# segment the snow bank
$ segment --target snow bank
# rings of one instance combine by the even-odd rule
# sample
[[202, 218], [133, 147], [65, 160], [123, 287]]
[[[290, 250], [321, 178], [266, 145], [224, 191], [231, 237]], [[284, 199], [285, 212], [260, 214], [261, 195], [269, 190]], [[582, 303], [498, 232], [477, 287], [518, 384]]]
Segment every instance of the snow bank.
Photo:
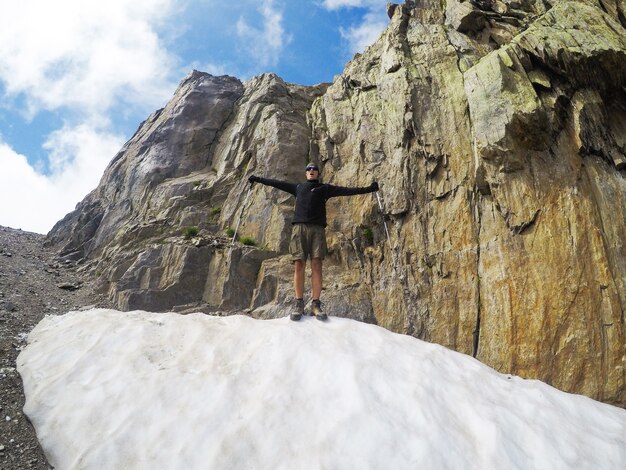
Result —
[[308, 318], [298, 323], [285, 319], [262, 321], [240, 316], [219, 318], [200, 314], [186, 315], [96, 310], [47, 317], [30, 333], [28, 345], [17, 360], [24, 381], [27, 413], [52, 464], [59, 469], [369, 469], [517, 469], [626, 469], [626, 411], [579, 396], [564, 393], [542, 383], [500, 374], [470, 357], [410, 337], [394, 334], [378, 327], [335, 317], [324, 323]]

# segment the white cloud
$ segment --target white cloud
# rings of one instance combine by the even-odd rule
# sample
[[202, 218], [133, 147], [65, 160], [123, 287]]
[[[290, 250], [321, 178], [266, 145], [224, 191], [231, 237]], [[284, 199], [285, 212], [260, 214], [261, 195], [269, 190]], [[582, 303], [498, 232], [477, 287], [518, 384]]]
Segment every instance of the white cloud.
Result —
[[351, 53], [362, 52], [377, 40], [381, 33], [388, 25], [387, 17], [382, 18], [380, 14], [369, 12], [364, 17], [362, 23], [356, 26], [348, 28], [340, 28], [340, 32], [343, 38], [347, 40], [350, 46]]
[[91, 114], [105, 112], [119, 99], [132, 103], [152, 103], [156, 98], [165, 99], [172, 90], [167, 75], [172, 59], [159, 42], [155, 27], [166, 19], [173, 0], [109, 0], [105, 2], [85, 2], [81, 0], [60, 0], [53, 2], [45, 0], [22, 0], [18, 2], [4, 2], [0, 8], [0, 77], [9, 95], [26, 94], [32, 115], [41, 109], [78, 108]]
[[388, 18], [386, 14], [386, 5], [379, 0], [324, 0], [322, 6], [328, 10], [332, 11], [344, 8], [362, 8], [366, 10], [360, 23], [348, 28], [341, 27], [340, 32], [343, 38], [348, 42], [350, 53], [362, 52], [370, 45], [375, 42], [381, 33], [388, 25]]
[[41, 174], [42, 164], [31, 166], [26, 157], [17, 153], [5, 143], [0, 142], [0, 224], [38, 232], [46, 232], [90, 191], [96, 187], [105, 167], [126, 140], [111, 130], [111, 112], [146, 113], [162, 105], [171, 95], [175, 85], [170, 75], [177, 70], [177, 59], [169, 53], [159, 39], [175, 9], [176, 0], [108, 0], [104, 2], [86, 2], [82, 0], [21, 0], [0, 3], [0, 82], [5, 93], [5, 103], [26, 103], [26, 108], [19, 110], [27, 120], [32, 119], [42, 110], [53, 111], [65, 121], [64, 127], [49, 134], [43, 149], [48, 152], [48, 174]]
[[85, 124], [75, 127], [66, 127], [52, 133], [45, 146], [50, 152], [50, 164], [51, 172], [48, 176], [37, 172], [28, 162], [25, 156], [19, 154], [4, 143], [0, 142], [0, 209], [1, 224], [12, 227], [39, 233], [47, 233], [58, 220], [74, 209], [75, 205], [96, 186], [107, 164], [123, 144], [124, 138]]
[[291, 41], [291, 37], [287, 35], [282, 25], [283, 19], [282, 13], [274, 4], [274, 0], [263, 0], [257, 10], [259, 14], [262, 27], [258, 28], [251, 26], [242, 16], [237, 23], [237, 34], [243, 47], [254, 61], [261, 67], [275, 66], [278, 62], [283, 48]]
[[376, 0], [324, 0], [322, 4], [326, 9], [332, 10], [336, 10], [342, 8], [371, 6], [375, 4], [381, 4]]
[[65, 127], [52, 133], [44, 145], [50, 152], [51, 181], [62, 187], [71, 187], [81, 198], [96, 186], [107, 165], [124, 144], [124, 137], [114, 134], [90, 124], [82, 124], [75, 127]]
[[[47, 215], [44, 211], [40, 211], [40, 203], [34, 195], [41, 196], [45, 191], [41, 190], [47, 186], [46, 179], [36, 172], [29, 164], [26, 157], [15, 152], [4, 143], [0, 143], [0, 183], [0, 213], [2, 225], [43, 233], [52, 221], [32, 220], [32, 213], [40, 213], [45, 219]], [[48, 196], [43, 203], [49, 202]]]

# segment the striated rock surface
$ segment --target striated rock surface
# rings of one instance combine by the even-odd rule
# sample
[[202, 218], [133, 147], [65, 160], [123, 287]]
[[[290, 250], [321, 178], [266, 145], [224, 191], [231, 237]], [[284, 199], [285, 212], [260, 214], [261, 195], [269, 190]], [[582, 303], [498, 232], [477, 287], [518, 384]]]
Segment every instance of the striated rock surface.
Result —
[[[330, 256], [325, 265], [324, 301], [330, 314], [371, 322], [470, 354], [500, 371], [541, 379], [559, 388], [626, 406], [626, 247], [626, 24], [622, 1], [447, 1], [428, 0], [388, 6], [390, 25], [366, 52], [356, 55], [332, 84], [306, 87], [288, 84], [274, 75], [261, 75], [246, 82], [194, 72], [184, 80], [167, 107], [151, 115], [110, 164], [99, 186], [48, 234], [48, 244], [91, 267], [112, 300], [122, 309], [228, 312], [247, 308], [257, 318], [274, 318], [292, 295], [292, 268], [286, 255], [293, 202], [291, 195], [257, 184], [248, 192], [248, 174], [299, 181], [307, 160], [320, 162], [324, 181], [349, 187], [379, 181], [391, 242], [387, 242], [381, 214], [372, 195], [339, 198], [328, 203]], [[256, 240], [256, 247], [232, 246], [223, 231], [240, 223], [239, 234]]]
[[[248, 168], [264, 168], [268, 175], [276, 167], [283, 178], [296, 178], [307, 161], [310, 131], [306, 114], [313, 101], [326, 87], [305, 87], [287, 84], [275, 75], [262, 75], [244, 84], [232, 77], [215, 77], [195, 70], [181, 84], [169, 104], [148, 118], [109, 165], [98, 187], [48, 233], [48, 243], [60, 247], [60, 255], [79, 257], [92, 263], [103, 287], [121, 309], [143, 308], [158, 311], [203, 302], [220, 311], [246, 308], [250, 305], [261, 261], [286, 250], [290, 226], [286, 198], [273, 192], [255, 190], [253, 196], [246, 200]], [[234, 225], [246, 213], [245, 235], [255, 240], [262, 250], [239, 246], [230, 250], [223, 230]], [[197, 237], [183, 235], [191, 227], [198, 229]]]

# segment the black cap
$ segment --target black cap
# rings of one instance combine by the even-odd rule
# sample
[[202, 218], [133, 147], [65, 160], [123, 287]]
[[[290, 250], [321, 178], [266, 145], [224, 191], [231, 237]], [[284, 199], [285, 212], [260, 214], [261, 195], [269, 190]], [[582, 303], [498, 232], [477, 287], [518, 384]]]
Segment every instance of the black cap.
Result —
[[319, 172], [319, 168], [318, 165], [311, 163], [309, 163], [306, 167], [305, 171], [309, 171], [311, 169], [315, 170]]

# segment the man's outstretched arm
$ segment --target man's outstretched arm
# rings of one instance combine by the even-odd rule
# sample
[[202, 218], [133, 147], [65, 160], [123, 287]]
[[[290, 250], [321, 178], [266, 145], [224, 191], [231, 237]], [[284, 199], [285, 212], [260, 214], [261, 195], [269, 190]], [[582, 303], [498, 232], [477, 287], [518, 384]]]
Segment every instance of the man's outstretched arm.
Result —
[[329, 198], [340, 196], [349, 196], [374, 192], [379, 190], [379, 186], [377, 182], [373, 182], [372, 184], [366, 187], [352, 187], [354, 188], [338, 186], [330, 185], [326, 185], [327, 193], [326, 197]]
[[284, 181], [265, 178], [259, 177], [252, 174], [248, 179], [251, 184], [257, 182], [266, 185], [274, 187], [278, 189], [289, 193], [295, 196], [297, 188], [297, 184], [291, 183]]

